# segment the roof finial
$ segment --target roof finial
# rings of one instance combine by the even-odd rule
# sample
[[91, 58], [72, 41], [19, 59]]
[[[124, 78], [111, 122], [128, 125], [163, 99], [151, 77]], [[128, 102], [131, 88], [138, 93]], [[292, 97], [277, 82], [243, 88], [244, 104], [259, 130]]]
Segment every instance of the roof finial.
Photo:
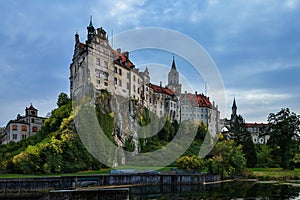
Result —
[[90, 26], [94, 26], [92, 24], [92, 14], [90, 17]]
[[174, 57], [174, 52], [173, 54], [173, 58], [172, 65], [172, 69], [175, 69], [176, 71], [176, 67]]

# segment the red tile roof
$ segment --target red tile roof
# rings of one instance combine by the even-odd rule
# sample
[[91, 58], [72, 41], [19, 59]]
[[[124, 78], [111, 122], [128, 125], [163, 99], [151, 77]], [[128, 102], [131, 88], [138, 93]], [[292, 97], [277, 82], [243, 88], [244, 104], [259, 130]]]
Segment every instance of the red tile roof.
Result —
[[170, 96], [174, 96], [175, 95], [173, 91], [166, 87], [162, 87], [154, 84], [149, 83], [151, 84], [149, 85], [153, 90], [154, 92], [158, 93], [162, 93], [166, 94]]
[[129, 60], [127, 56], [126, 56], [122, 53], [120, 53], [117, 51], [113, 49], [112, 48], [112, 52], [115, 56], [115, 62], [119, 62], [118, 63], [123, 65], [129, 69], [131, 69], [135, 67], [135, 65]]
[[196, 94], [186, 93], [188, 94], [184, 94], [183, 93], [182, 98], [186, 98], [192, 105], [192, 106], [207, 107], [211, 108], [212, 107], [212, 103], [210, 102], [209, 97], [207, 97], [203, 94]]
[[86, 45], [84, 43], [80, 43], [80, 54], [84, 53], [86, 49]]
[[32, 106], [32, 103], [28, 109], [26, 106], [26, 109], [31, 110], [36, 110], [37, 112], [37, 109]]
[[267, 127], [270, 125], [266, 123], [247, 123], [245, 124], [247, 128], [250, 127]]

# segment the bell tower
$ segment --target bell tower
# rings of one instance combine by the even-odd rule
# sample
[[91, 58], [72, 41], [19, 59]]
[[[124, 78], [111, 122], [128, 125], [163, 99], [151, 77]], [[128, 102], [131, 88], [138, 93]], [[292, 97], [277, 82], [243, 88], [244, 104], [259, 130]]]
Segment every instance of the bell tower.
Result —
[[174, 58], [174, 54], [173, 57], [170, 73], [169, 71], [168, 76], [168, 83], [167, 87], [173, 91], [177, 97], [180, 97], [181, 93], [181, 84], [179, 84], [179, 74], [177, 70], [176, 71], [176, 66]]

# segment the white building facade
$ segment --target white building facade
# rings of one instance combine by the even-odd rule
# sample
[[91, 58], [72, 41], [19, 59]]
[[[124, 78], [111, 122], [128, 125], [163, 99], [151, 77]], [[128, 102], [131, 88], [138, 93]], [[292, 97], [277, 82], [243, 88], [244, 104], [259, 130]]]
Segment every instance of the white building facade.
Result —
[[181, 95], [180, 103], [181, 107], [181, 121], [193, 121], [198, 123], [202, 123], [207, 126], [209, 132], [213, 135], [215, 135], [219, 133], [219, 127], [220, 113], [218, 110], [218, 106], [217, 106], [209, 100], [209, 97], [207, 97], [203, 94], [197, 94], [197, 92], [194, 94], [189, 93], [185, 92], [185, 93]]
[[2, 144], [6, 144], [12, 141], [14, 142], [18, 142], [23, 139], [27, 138], [36, 134], [41, 128], [46, 118], [38, 116], [38, 110], [31, 105], [29, 106], [31, 107], [26, 107], [25, 112], [25, 116], [18, 115], [16, 119], [14, 120], [10, 120], [6, 126], [3, 135], [2, 140]]

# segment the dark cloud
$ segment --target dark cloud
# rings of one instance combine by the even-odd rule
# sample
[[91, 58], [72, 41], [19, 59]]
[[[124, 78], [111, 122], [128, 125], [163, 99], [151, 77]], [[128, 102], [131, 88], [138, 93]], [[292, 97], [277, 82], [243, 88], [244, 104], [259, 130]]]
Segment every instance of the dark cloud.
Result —
[[[41, 109], [41, 113], [45, 114], [51, 110], [55, 104], [57, 96], [61, 91], [68, 92], [69, 65], [72, 58], [74, 43], [74, 35], [76, 31], [80, 34], [81, 40], [84, 41], [86, 36], [86, 27], [92, 14], [95, 27], [103, 26], [110, 35], [112, 29], [116, 33], [139, 27], [160, 27], [173, 29], [181, 32], [194, 39], [206, 49], [219, 68], [225, 84], [229, 101], [228, 105], [229, 109], [233, 95], [238, 96], [241, 104], [240, 113], [246, 115], [250, 121], [265, 119], [271, 109], [276, 109], [284, 104], [300, 114], [300, 104], [295, 93], [299, 90], [299, 63], [300, 41], [299, 2], [291, 0], [285, 1], [239, 1], [235, 0], [225, 1], [214, 0], [200, 1], [149, 1], [145, 0], [79, 1], [38, 1], [26, 0], [0, 1], [2, 15], [0, 35], [0, 81], [1, 85], [0, 90], [1, 97], [0, 102], [0, 125], [4, 126], [9, 120], [32, 102], [37, 102], [36, 107]], [[262, 102], [264, 98], [281, 97], [267, 100], [269, 106], [261, 106], [259, 112], [253, 113], [257, 106], [249, 102], [244, 90], [251, 91]], [[187, 78], [190, 71], [184, 71], [184, 67], [179, 67]], [[138, 63], [142, 63], [143, 55], [136, 56]], [[275, 94], [270, 96], [263, 96], [262, 93]], [[178, 64], [186, 65], [179, 59]], [[170, 60], [162, 63], [168, 65]], [[203, 88], [203, 83], [199, 87]]]

